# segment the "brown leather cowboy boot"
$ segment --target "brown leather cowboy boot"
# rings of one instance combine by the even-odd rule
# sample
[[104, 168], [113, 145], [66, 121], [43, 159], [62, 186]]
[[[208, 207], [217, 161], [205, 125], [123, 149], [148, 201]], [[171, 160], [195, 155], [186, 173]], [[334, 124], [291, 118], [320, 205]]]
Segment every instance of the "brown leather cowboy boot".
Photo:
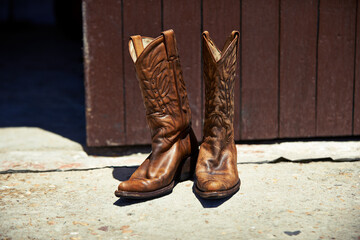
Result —
[[162, 35], [154, 39], [137, 35], [130, 38], [129, 45], [130, 54], [135, 64], [135, 67], [146, 111], [147, 122], [151, 131], [152, 143], [152, 152], [148, 157], [131, 176], [129, 180], [120, 183], [114, 195], [121, 197], [138, 199], [158, 197], [171, 192], [174, 186], [175, 180], [185, 180], [191, 177], [195, 168], [198, 151], [198, 143], [191, 127], [191, 112], [189, 106], [185, 85], [182, 77], [182, 73], [173, 30], [163, 31]]
[[225, 44], [222, 52], [218, 50], [210, 38], [209, 34], [206, 30], [202, 35], [203, 43], [203, 69], [205, 85], [205, 110], [204, 135], [200, 150], [196, 167], [196, 178], [195, 193], [203, 198], [221, 198], [229, 196], [238, 191], [240, 187], [240, 180], [238, 176], [237, 165], [237, 153], [234, 141], [234, 131], [233, 127], [234, 111], [234, 86], [238, 44], [239, 42], [239, 32], [233, 31]]

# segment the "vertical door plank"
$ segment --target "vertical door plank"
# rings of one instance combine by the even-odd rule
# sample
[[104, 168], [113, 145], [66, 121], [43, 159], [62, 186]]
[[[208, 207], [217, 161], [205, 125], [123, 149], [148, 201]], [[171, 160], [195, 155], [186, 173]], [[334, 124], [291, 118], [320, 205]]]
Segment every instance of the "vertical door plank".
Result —
[[130, 35], [139, 35], [151, 37], [158, 37], [161, 33], [161, 0], [128, 0], [123, 2], [124, 23], [123, 27], [124, 35], [123, 48], [124, 46], [124, 70], [125, 92], [125, 108], [126, 114], [125, 118], [126, 122], [126, 144], [130, 145], [137, 144], [147, 144], [151, 142], [150, 132], [148, 128], [145, 116], [145, 109], [135, 71], [134, 64], [129, 54], [128, 43]]
[[357, 25], [356, 36], [356, 61], [355, 70], [354, 99], [354, 107], [353, 112], [354, 110], [353, 129], [353, 135], [360, 135], [360, 8], [360, 0], [358, 0], [357, 3], [357, 22], [356, 27]]
[[318, 0], [304, 0], [302, 1], [292, 0], [281, 1], [281, 5], [280, 56], [280, 109], [279, 138], [298, 137], [308, 137], [315, 136], [315, 131], [316, 123], [315, 118], [316, 70], [317, 26]]
[[241, 115], [242, 119], [241, 130], [241, 139], [269, 139], [278, 137], [278, 82], [279, 26], [279, 0], [261, 0], [257, 1], [249, 0], [242, 0], [242, 58], [241, 62], [242, 66], [242, 85], [241, 96], [242, 110]]
[[192, 126], [199, 141], [201, 140], [202, 134], [202, 127], [203, 123], [202, 118], [202, 110], [201, 93], [202, 89], [201, 82], [201, 48], [200, 44], [201, 36], [201, 0], [187, 0], [181, 1], [163, 0], [163, 20], [164, 30], [173, 29], [175, 33], [184, 79], [186, 85], [188, 97], [192, 114]]
[[121, 28], [122, 24], [121, 7], [121, 0], [112, 0], [108, 2], [84, 0], [83, 5], [84, 49], [84, 53], [86, 96], [86, 100], [87, 142], [88, 146], [102, 146], [121, 145], [125, 143], [125, 135], [123, 99], [123, 91], [122, 44], [122, 33]]
[[317, 94], [317, 136], [329, 136], [352, 135], [352, 129], [353, 92], [354, 68], [355, 32], [356, 0], [329, 0], [320, 2], [320, 15], [319, 32], [318, 55], [318, 71]]
[[[224, 45], [226, 40], [233, 30], [237, 30], [240, 31], [240, 19], [241, 21], [240, 10], [241, 10], [240, 1], [236, 0], [227, 0], [223, 1], [211, 0], [203, 0], [203, 30], [209, 30], [210, 36], [220, 50]], [[241, 114], [240, 95], [240, 55], [238, 55], [238, 62], [236, 74], [235, 86], [234, 93], [235, 91], [234, 102], [234, 128], [235, 140], [240, 140], [240, 112]], [[240, 45], [239, 51], [241, 47]]]

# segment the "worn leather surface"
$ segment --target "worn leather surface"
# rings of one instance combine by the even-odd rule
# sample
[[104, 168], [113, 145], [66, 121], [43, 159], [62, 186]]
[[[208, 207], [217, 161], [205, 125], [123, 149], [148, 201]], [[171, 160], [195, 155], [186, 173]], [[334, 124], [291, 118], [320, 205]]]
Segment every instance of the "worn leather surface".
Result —
[[[180, 164], [186, 158], [192, 155], [197, 156], [198, 147], [196, 138], [191, 128], [191, 113], [188, 101], [185, 84], [183, 80], [179, 57], [177, 50], [175, 36], [173, 30], [168, 30], [148, 44], [145, 48], [137, 47], [137, 59], [135, 63], [135, 67], [146, 111], [147, 122], [151, 131], [152, 143], [152, 152], [149, 157], [145, 160], [133, 174], [130, 179], [119, 184], [118, 190], [130, 192], [147, 192], [157, 190], [169, 185], [174, 179]], [[136, 36], [129, 41], [137, 41], [136, 44], [129, 44], [130, 47], [140, 44], [138, 40], [140, 36]]]
[[225, 44], [222, 52], [218, 50], [210, 38], [208, 32], [204, 32], [202, 36], [203, 42], [203, 69], [205, 85], [205, 110], [204, 137], [202, 142], [196, 167], [196, 184], [197, 188], [204, 192], [219, 191], [225, 191], [235, 186], [239, 181], [238, 173], [236, 164], [237, 162], [237, 153], [234, 141], [234, 131], [233, 127], [234, 111], [234, 90], [238, 43], [239, 41], [239, 33], [234, 30]]

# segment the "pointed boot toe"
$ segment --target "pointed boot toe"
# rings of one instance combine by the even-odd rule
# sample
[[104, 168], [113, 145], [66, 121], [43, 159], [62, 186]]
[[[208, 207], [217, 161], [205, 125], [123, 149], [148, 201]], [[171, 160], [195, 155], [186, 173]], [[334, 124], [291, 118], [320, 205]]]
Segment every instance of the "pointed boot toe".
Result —
[[[172, 192], [172, 190], [175, 184], [174, 180], [168, 185], [164, 187], [154, 189], [149, 191], [147, 188], [149, 185], [144, 183], [144, 181], [137, 180], [133, 181], [132, 180], [128, 180], [119, 184], [118, 188], [119, 189], [114, 192], [117, 197], [121, 197], [131, 199], [150, 199], [166, 195]], [[149, 183], [150, 185], [151, 187], [151, 183]]]
[[201, 190], [205, 192], [209, 192], [220, 191], [226, 190], [226, 183], [223, 182], [218, 179], [210, 179], [212, 180], [208, 180], [202, 184], [197, 183], [197, 187]]
[[204, 174], [204, 176], [197, 179], [195, 187], [195, 193], [199, 196], [203, 198], [211, 199], [215, 199], [224, 198], [232, 195], [237, 192], [240, 188], [240, 178], [235, 184], [231, 184], [231, 181], [230, 181], [222, 176], [211, 175], [211, 176]]

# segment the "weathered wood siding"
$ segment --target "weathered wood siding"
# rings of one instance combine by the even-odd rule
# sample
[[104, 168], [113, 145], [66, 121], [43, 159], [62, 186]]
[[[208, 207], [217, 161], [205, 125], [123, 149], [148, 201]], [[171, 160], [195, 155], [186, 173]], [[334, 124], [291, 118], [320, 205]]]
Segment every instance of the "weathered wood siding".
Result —
[[349, 136], [360, 135], [360, 33], [359, 0], [230, 0], [109, 0], [105, 1], [83, 0], [85, 73], [86, 77], [86, 94], [87, 142], [89, 146], [114, 146], [150, 143], [150, 135], [146, 124], [145, 113], [133, 64], [128, 52], [128, 36], [137, 34], [156, 37], [164, 30], [172, 28], [176, 34], [180, 57], [192, 112], [192, 124], [198, 139], [201, 140], [204, 112], [204, 87], [202, 77], [201, 50], [201, 32], [207, 30], [220, 49], [233, 29], [240, 30], [241, 35], [235, 93], [235, 140], [248, 140], [328, 136]]

